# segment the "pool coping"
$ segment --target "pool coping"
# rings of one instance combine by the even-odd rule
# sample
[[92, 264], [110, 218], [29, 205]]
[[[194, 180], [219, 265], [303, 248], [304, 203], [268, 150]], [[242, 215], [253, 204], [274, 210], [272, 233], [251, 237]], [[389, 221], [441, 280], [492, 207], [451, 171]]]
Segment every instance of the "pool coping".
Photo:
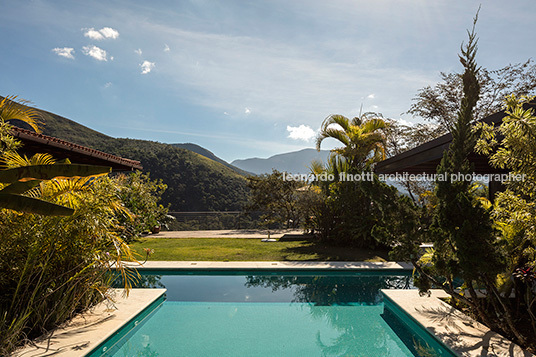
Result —
[[399, 270], [413, 270], [412, 263], [398, 262], [362, 262], [340, 261], [264, 261], [231, 261], [227, 262], [219, 261], [148, 261], [143, 264], [134, 266], [133, 267], [139, 270], [182, 270], [186, 269], [191, 270], [218, 269], [216, 270], [236, 270], [240, 269], [255, 270], [350, 270]]
[[21, 357], [38, 357], [48, 356], [77, 357], [84, 356], [105, 341], [123, 326], [143, 311], [165, 293], [166, 289], [131, 289], [128, 297], [123, 296], [123, 289], [114, 289], [114, 303], [103, 302], [86, 312], [78, 315], [63, 326], [55, 330], [50, 340], [49, 348], [47, 349], [48, 340], [42, 338], [32, 341], [32, 345], [28, 345], [16, 351], [12, 356]]
[[430, 296], [420, 296], [419, 290], [398, 290], [382, 289], [381, 292], [393, 303], [401, 309], [454, 352], [461, 356], [523, 356], [528, 357], [534, 355], [478, 322], [441, 300], [449, 295], [439, 289], [432, 289]]

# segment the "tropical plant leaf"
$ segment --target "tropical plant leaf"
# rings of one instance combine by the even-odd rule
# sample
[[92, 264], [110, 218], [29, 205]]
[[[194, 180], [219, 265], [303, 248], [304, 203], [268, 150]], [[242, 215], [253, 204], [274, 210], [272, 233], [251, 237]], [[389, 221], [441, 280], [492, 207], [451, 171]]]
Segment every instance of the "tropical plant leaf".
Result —
[[48, 165], [55, 164], [55, 160], [51, 154], [45, 153], [38, 153], [34, 155], [29, 158], [26, 155], [22, 156], [18, 152], [14, 151], [4, 153], [0, 160], [4, 164], [1, 166], [7, 169], [19, 167], [38, 165]]
[[39, 111], [33, 108], [26, 106], [29, 102], [25, 100], [17, 99], [17, 96], [10, 96], [3, 98], [0, 102], [0, 117], [3, 121], [20, 120], [31, 126], [36, 132], [39, 132], [39, 128], [40, 120], [41, 115]]
[[111, 171], [111, 167], [73, 164], [55, 164], [53, 165], [35, 165], [16, 168], [0, 171], [0, 182], [5, 183], [12, 183], [17, 181], [42, 180], [46, 180], [56, 178], [99, 175], [108, 173]]
[[31, 181], [26, 181], [24, 182], [18, 181], [11, 184], [5, 187], [1, 190], [0, 191], [1, 194], [21, 194], [26, 192], [36, 187], [40, 184], [41, 180], [29, 180]]
[[38, 214], [52, 216], [68, 216], [74, 213], [73, 209], [30, 197], [20, 195], [0, 193], [0, 207], [17, 211]]

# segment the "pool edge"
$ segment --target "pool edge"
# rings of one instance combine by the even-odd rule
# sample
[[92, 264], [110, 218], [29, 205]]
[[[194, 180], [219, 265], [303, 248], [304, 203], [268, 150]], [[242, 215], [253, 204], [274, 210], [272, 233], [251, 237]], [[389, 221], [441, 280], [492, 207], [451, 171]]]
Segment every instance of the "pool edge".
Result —
[[104, 302], [97, 305], [89, 311], [78, 315], [65, 326], [56, 330], [50, 340], [50, 345], [47, 351], [48, 340], [34, 341], [35, 345], [28, 346], [15, 352], [13, 356], [33, 357], [50, 355], [55, 351], [59, 351], [55, 354], [64, 357], [80, 357], [91, 353], [99, 346], [130, 321], [141, 313], [149, 306], [160, 298], [165, 293], [166, 289], [130, 289], [129, 298], [122, 296], [123, 289], [114, 289], [116, 297], [112, 309]]
[[232, 261], [228, 262], [218, 261], [147, 261], [142, 266], [132, 266], [139, 270], [182, 270], [186, 269], [191, 270], [215, 269], [222, 270], [238, 270], [242, 269], [251, 270], [381, 270], [385, 269], [394, 270], [412, 270], [413, 266], [409, 263], [401, 262], [394, 262], [390, 261], [386, 262], [333, 261], [316, 261], [312, 262], [306, 261], [265, 261], [261, 262], [255, 261]]
[[461, 356], [480, 356], [487, 355], [508, 356], [512, 355], [529, 357], [533, 355], [507, 339], [447, 304], [439, 299], [449, 296], [441, 289], [432, 289], [430, 296], [420, 296], [418, 290], [394, 290], [382, 289], [382, 294], [437, 339], [455, 353]]

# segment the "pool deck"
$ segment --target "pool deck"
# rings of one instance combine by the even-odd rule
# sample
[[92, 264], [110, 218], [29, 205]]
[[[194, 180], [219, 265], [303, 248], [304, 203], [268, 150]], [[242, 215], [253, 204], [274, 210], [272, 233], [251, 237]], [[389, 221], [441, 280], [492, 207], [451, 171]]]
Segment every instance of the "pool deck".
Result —
[[83, 356], [90, 352], [101, 343], [108, 339], [112, 334], [137, 315], [153, 302], [164, 294], [165, 289], [131, 289], [128, 299], [122, 295], [122, 289], [115, 289], [114, 305], [102, 303], [89, 311], [79, 315], [54, 332], [50, 339], [40, 339], [33, 341], [35, 345], [29, 345], [15, 352], [12, 356], [21, 357], [40, 357], [47, 356], [78, 357]]
[[237, 270], [241, 269], [252, 270], [312, 270], [361, 270], [365, 269], [376, 270], [381, 270], [386, 269], [391, 270], [412, 270], [413, 266], [409, 263], [399, 262], [366, 262], [312, 261], [267, 261], [263, 262], [253, 261], [236, 261], [228, 262], [206, 261], [149, 261], [141, 266], [136, 266], [137, 269], [142, 270], [148, 269], [155, 270], [166, 270], [171, 269], [176, 270], [180, 269], [197, 270], [211, 269], [226, 270]]
[[441, 290], [431, 290], [431, 296], [420, 296], [418, 290], [382, 290], [383, 294], [407, 313], [456, 353], [461, 356], [499, 356], [526, 357], [534, 355], [524, 350], [519, 346], [496, 333], [439, 299], [449, 296]]

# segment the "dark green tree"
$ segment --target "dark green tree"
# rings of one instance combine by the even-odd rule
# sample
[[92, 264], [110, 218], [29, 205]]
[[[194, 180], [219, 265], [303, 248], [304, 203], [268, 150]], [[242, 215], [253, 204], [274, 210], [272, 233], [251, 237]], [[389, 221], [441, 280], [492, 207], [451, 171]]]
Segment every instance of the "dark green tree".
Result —
[[[521, 344], [525, 344], [527, 340], [516, 325], [508, 299], [502, 296], [497, 287], [497, 277], [505, 268], [503, 255], [497, 243], [497, 235], [492, 226], [489, 211], [484, 207], [473, 193], [471, 187], [472, 169], [467, 157], [474, 149], [477, 138], [471, 123], [474, 121], [474, 109], [479, 99], [480, 89], [477, 76], [479, 71], [476, 63], [477, 41], [475, 30], [478, 14], [474, 20], [473, 27], [466, 45], [462, 45], [460, 60], [465, 70], [462, 76], [463, 82], [463, 95], [457, 115], [457, 120], [451, 128], [452, 141], [437, 170], [440, 178], [436, 184], [436, 194], [439, 202], [429, 236], [435, 247], [417, 262], [415, 255], [413, 261], [419, 275], [415, 283], [423, 290], [427, 290], [433, 285], [441, 287], [456, 300], [469, 306], [483, 322], [491, 328], [498, 328], [514, 338]], [[462, 290], [470, 294], [459, 293], [455, 288], [454, 278], [463, 278]], [[477, 296], [476, 289], [486, 289], [483, 297]]]
[[299, 205], [299, 195], [298, 188], [304, 187], [304, 183], [300, 181], [285, 179], [283, 173], [274, 169], [272, 173], [258, 176], [252, 176], [248, 177], [248, 186], [250, 189], [250, 200], [246, 210], [250, 212], [255, 211], [262, 211], [261, 220], [267, 227], [279, 228], [283, 227], [288, 228], [295, 228], [300, 227], [304, 217]]

